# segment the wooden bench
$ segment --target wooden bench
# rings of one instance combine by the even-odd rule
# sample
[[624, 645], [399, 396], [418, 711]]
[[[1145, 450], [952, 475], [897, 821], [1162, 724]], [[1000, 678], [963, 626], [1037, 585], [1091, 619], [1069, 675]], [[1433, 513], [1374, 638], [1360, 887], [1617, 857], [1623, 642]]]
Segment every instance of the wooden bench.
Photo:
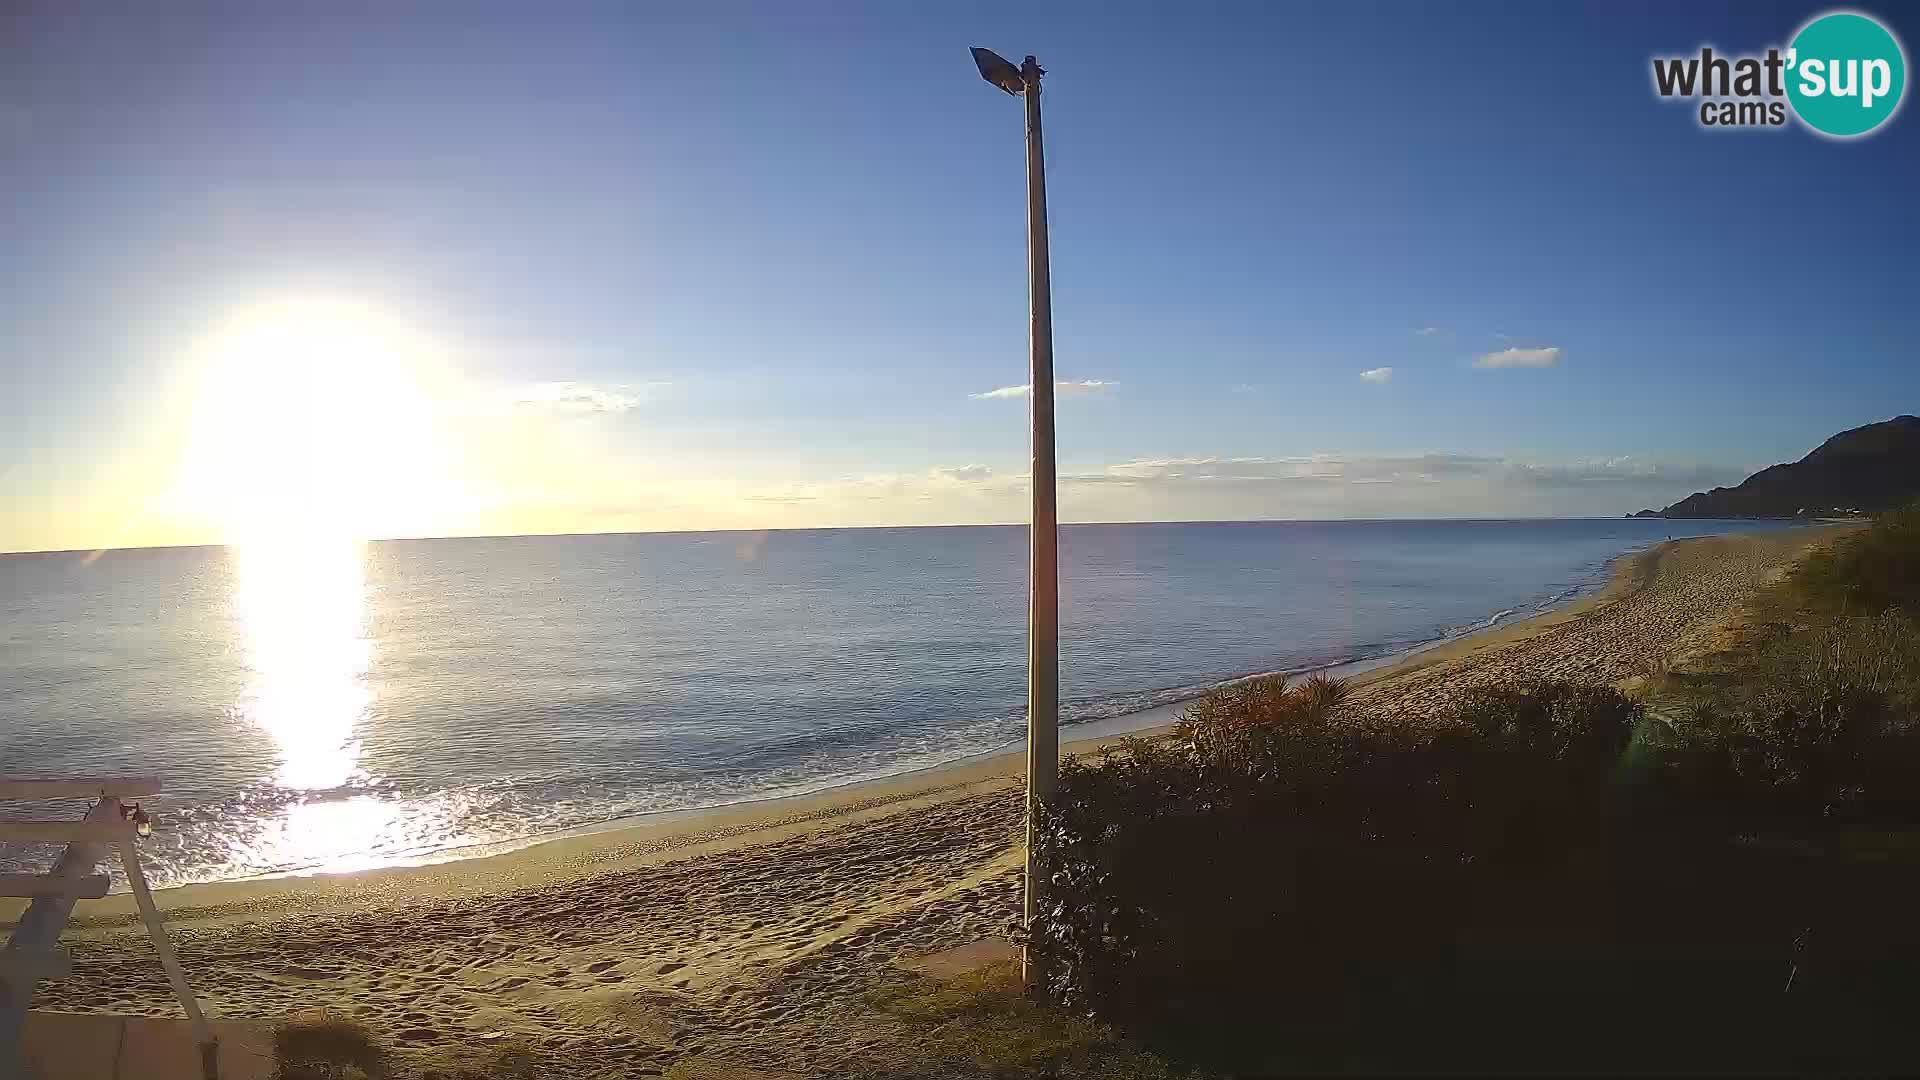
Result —
[[54, 866], [45, 874], [0, 873], [0, 895], [31, 899], [0, 956], [0, 1080], [25, 1080], [20, 1049], [22, 1028], [38, 982], [65, 977], [71, 970], [71, 955], [58, 944], [78, 900], [105, 896], [110, 879], [97, 868], [117, 853], [168, 980], [185, 1010], [200, 1048], [206, 1080], [217, 1080], [217, 1046], [168, 939], [137, 854], [138, 826], [128, 817], [122, 800], [149, 797], [162, 791], [161, 781], [149, 778], [0, 779], [0, 800], [26, 801], [78, 797], [98, 800], [81, 820], [0, 820], [0, 844], [50, 843], [67, 845]]

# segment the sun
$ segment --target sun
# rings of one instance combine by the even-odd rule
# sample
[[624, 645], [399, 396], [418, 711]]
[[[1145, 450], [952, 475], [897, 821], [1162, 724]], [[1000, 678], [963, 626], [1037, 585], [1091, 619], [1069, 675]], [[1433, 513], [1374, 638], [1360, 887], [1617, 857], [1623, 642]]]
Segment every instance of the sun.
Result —
[[436, 351], [421, 335], [368, 305], [337, 299], [298, 298], [247, 307], [222, 324], [195, 350], [196, 375], [181, 482], [185, 495], [235, 544], [275, 544], [431, 532], [433, 513], [448, 495], [446, 448], [439, 436]]

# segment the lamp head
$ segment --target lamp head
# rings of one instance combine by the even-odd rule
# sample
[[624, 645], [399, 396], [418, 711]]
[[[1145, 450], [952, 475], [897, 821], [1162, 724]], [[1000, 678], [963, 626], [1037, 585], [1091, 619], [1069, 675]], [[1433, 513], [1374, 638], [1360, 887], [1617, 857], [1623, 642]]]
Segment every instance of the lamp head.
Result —
[[1026, 81], [1020, 69], [1009, 61], [988, 49], [973, 47], [971, 51], [982, 78], [1010, 95], [1017, 96], [1023, 93], [1026, 87]]

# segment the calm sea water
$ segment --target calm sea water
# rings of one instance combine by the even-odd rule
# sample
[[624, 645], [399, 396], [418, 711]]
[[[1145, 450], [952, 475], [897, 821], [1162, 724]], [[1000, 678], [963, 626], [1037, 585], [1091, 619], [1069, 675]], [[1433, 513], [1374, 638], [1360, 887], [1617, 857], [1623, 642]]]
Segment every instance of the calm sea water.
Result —
[[[986, 527], [428, 540], [247, 549], [160, 549], [0, 556], [0, 771], [17, 775], [160, 774], [169, 782], [149, 872], [167, 884], [290, 871], [359, 869], [634, 815], [791, 794], [951, 761], [1018, 740], [1023, 727], [1025, 529]], [[1562, 602], [1600, 584], [1610, 558], [1661, 539], [1756, 527], [1752, 522], [1566, 521], [1255, 523], [1071, 526], [1063, 530], [1062, 704], [1073, 721], [1118, 716], [1187, 697], [1226, 678], [1382, 656]]]

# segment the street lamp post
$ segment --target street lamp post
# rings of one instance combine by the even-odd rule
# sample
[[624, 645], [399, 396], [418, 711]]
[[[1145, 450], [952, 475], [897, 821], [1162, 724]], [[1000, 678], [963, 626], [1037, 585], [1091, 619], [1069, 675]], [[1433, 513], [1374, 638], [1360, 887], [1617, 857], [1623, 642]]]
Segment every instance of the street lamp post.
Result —
[[[1040, 100], [1041, 67], [1030, 54], [1018, 68], [997, 54], [977, 47], [971, 50], [982, 77], [1005, 92], [1024, 97], [1027, 162], [1030, 320], [1031, 511], [1028, 670], [1027, 838], [1022, 929], [1030, 930], [1037, 913], [1043, 876], [1036, 860], [1034, 803], [1053, 794], [1058, 772], [1058, 573], [1053, 354], [1046, 196]], [[1033, 988], [1041, 977], [1030, 949], [1023, 950], [1023, 978]]]

